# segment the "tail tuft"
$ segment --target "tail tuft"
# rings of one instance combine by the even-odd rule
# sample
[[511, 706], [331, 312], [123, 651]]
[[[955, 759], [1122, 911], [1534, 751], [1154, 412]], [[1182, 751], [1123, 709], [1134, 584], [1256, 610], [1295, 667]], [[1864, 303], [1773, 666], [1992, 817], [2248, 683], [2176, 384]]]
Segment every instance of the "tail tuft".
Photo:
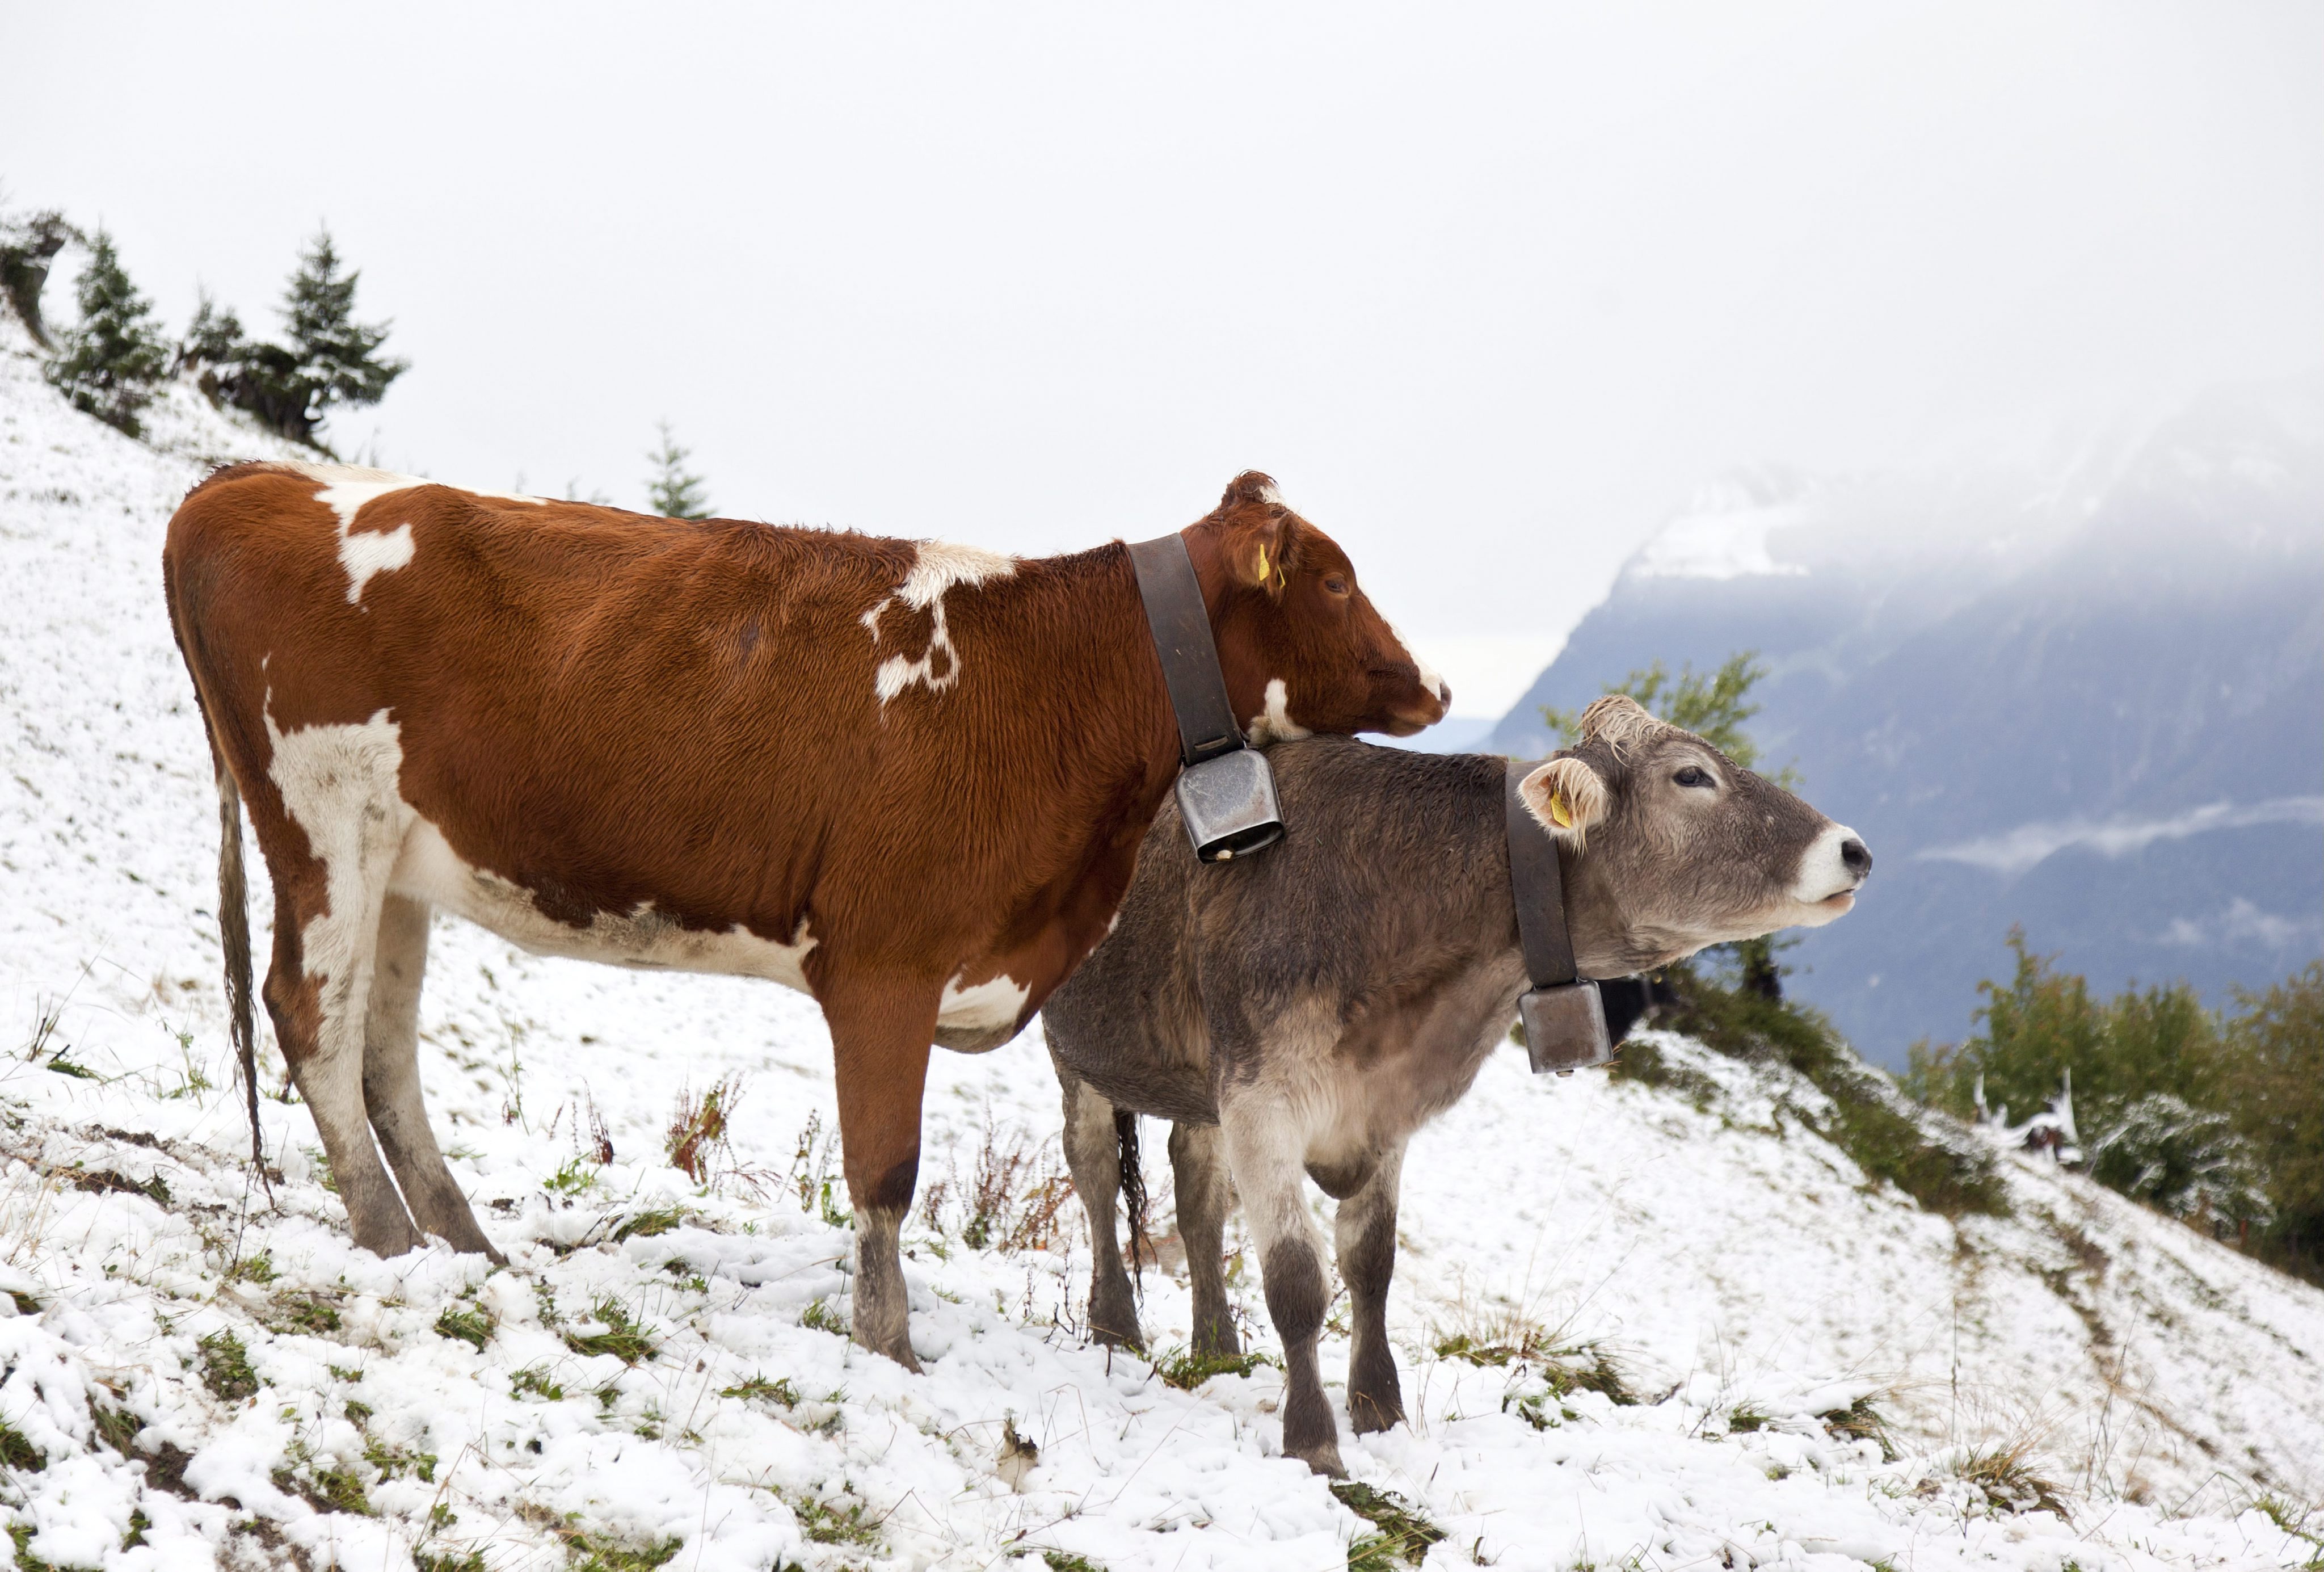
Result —
[[1142, 1300], [1142, 1276], [1144, 1265], [1157, 1256], [1148, 1228], [1148, 1197], [1143, 1180], [1138, 1114], [1119, 1107], [1114, 1114], [1119, 1151], [1119, 1181], [1130, 1227], [1130, 1254], [1133, 1283]]
[[264, 1173], [255, 1053], [252, 957], [247, 912], [247, 889], [244, 865], [241, 808], [238, 789], [231, 772], [220, 763], [217, 772], [220, 808], [219, 897], [218, 917], [224, 956], [231, 1035], [245, 1091], [252, 1139], [252, 1160], [262, 1177]]

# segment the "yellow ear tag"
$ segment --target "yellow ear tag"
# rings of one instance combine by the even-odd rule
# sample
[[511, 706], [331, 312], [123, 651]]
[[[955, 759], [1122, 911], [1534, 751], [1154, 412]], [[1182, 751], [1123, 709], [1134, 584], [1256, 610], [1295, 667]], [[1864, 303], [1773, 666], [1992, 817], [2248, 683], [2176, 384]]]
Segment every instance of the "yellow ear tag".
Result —
[[1263, 585], [1268, 574], [1268, 561], [1266, 545], [1262, 542], [1259, 546], [1259, 552], [1257, 581]]
[[1571, 828], [1572, 822], [1570, 810], [1562, 792], [1553, 791], [1547, 803], [1550, 817], [1558, 828]]

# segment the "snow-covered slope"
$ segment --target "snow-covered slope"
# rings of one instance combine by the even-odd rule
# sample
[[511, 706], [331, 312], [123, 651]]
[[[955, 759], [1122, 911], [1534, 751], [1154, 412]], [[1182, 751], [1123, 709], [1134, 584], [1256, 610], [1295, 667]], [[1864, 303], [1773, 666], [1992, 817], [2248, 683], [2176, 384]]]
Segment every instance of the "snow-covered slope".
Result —
[[[1039, 1241], [1039, 1152], [1055, 1153], [1056, 1095], [1036, 1034], [978, 1060], [938, 1056], [923, 1178], [945, 1192], [908, 1234], [918, 1377], [845, 1342], [847, 1236], [818, 1182], [835, 1169], [827, 1040], [808, 1000], [731, 979], [647, 976], [525, 957], [472, 929], [439, 923], [425, 1009], [423, 1068], [440, 1133], [510, 1268], [434, 1251], [384, 1263], [349, 1248], [304, 1108], [268, 1100], [264, 1138], [281, 1178], [254, 1188], [222, 1031], [208, 761], [161, 610], [157, 557], [165, 519], [206, 458], [269, 448], [180, 392], [155, 421], [169, 452], [129, 441], [57, 401], [11, 324], [0, 328], [0, 1492], [23, 1565], [120, 1569], [281, 1563], [429, 1571], [866, 1567], [1336, 1568], [1371, 1526], [1279, 1450], [1272, 1369], [1177, 1391], [1143, 1360], [1088, 1346], [1078, 1329], [1086, 1256], [1071, 1202], [1044, 1247], [970, 1249], [968, 1235]], [[1394, 1313], [1413, 1425], [1342, 1446], [1358, 1480], [1403, 1497], [1443, 1531], [1428, 1567], [2280, 1567], [2308, 1562], [2319, 1544], [2283, 1529], [2324, 1490], [2324, 1297], [2075, 1179], [2009, 1160], [2016, 1216], [1955, 1225], [1879, 1190], [1800, 1122], [1813, 1088], [1665, 1039], [1661, 1050], [1695, 1077], [1692, 1098], [1589, 1077], [1536, 1082], [1513, 1052], [1411, 1154]], [[663, 1135], [679, 1096], [739, 1077], [732, 1156], [707, 1187], [665, 1164]], [[1563, 1349], [1595, 1345], [1641, 1401], [1563, 1385], [1571, 1358], [1483, 1364], [1433, 1352], [1449, 1337], [1519, 1341], [1530, 1327]], [[1146, 1319], [1162, 1345], [1185, 1336], [1185, 1296], [1167, 1272], [1148, 1274]], [[2049, 1480], [2072, 1519], [2000, 1505], [2030, 1475]], [[1855, 1407], [1886, 1417], [1891, 1450], [1814, 1417]], [[1039, 1447], [1029, 1470], [999, 1463], [1009, 1428]], [[970, 1225], [980, 1180], [1003, 1206], [1000, 1227]], [[1236, 1287], [1262, 1347], [1264, 1310], [1248, 1270]]]

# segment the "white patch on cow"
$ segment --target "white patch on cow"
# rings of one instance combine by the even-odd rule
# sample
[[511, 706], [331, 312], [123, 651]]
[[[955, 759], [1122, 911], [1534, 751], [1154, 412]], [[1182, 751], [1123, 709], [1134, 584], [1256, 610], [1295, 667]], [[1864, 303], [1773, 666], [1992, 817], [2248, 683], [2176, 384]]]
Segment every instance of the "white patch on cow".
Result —
[[350, 580], [346, 597], [350, 604], [358, 604], [368, 579], [378, 572], [402, 569], [410, 563], [415, 550], [411, 526], [408, 522], [386, 533], [369, 532], [360, 534], [342, 534], [339, 545], [339, 557]]
[[302, 973], [318, 982], [325, 1022], [323, 1050], [332, 1050], [333, 1026], [346, 1020], [351, 1005], [357, 1021], [366, 998], [379, 906], [390, 868], [412, 816], [398, 794], [401, 763], [400, 731], [383, 708], [364, 723], [307, 726], [286, 733], [277, 727], [271, 712], [263, 714], [271, 746], [269, 774], [281, 794], [286, 814], [306, 836], [310, 855], [323, 865], [328, 911], [310, 917], [300, 931]]
[[492, 872], [473, 866], [459, 856], [435, 825], [416, 815], [389, 882], [392, 892], [454, 912], [534, 954], [596, 961], [641, 968], [755, 976], [808, 992], [803, 963], [817, 943], [802, 918], [789, 943], [761, 938], [738, 924], [724, 930], [687, 929], [645, 902], [625, 914], [597, 912], [585, 929], [543, 914], [526, 888]]
[[1247, 728], [1248, 741], [1254, 746], [1264, 746], [1272, 742], [1298, 740], [1313, 735], [1308, 729], [1291, 720], [1287, 713], [1287, 689], [1282, 678], [1269, 680], [1265, 691], [1263, 710], [1251, 719]]
[[[409, 522], [392, 530], [353, 533], [357, 513], [369, 503], [400, 491], [437, 484], [429, 480], [364, 467], [320, 465], [284, 460], [281, 466], [318, 483], [318, 500], [331, 507], [338, 517], [339, 558], [349, 578], [347, 602], [358, 605], [368, 579], [378, 573], [408, 567], [415, 549]], [[470, 491], [466, 494], [541, 505], [544, 499], [512, 494]]]
[[[875, 671], [874, 689], [882, 707], [915, 680], [936, 692], [949, 688], [958, 680], [962, 665], [948, 632], [944, 596], [954, 585], [980, 586], [988, 579], [1013, 576], [1017, 559], [979, 548], [926, 541], [918, 544], [915, 564], [893, 593], [881, 599], [858, 619], [872, 634], [875, 651], [880, 640], [879, 622], [885, 610], [899, 601], [913, 610], [928, 609], [932, 621], [928, 646], [917, 660], [897, 653], [881, 663]], [[939, 652], [943, 657], [941, 673], [937, 670]]]
[[1841, 852], [1845, 843], [1860, 839], [1850, 828], [1831, 823], [1803, 855], [1790, 898], [1803, 911], [1792, 924], [1797, 926], [1820, 926], [1847, 912], [1853, 902], [1839, 898], [1851, 896], [1863, 881], [1858, 873], [1847, 865]]
[[939, 1028], [967, 1031], [994, 1031], [1014, 1025], [1029, 995], [1029, 987], [1003, 974], [965, 988], [961, 986], [958, 974], [945, 984], [940, 1001], [938, 1022]]
[[1443, 703], [1450, 704], [1449, 687], [1438, 670], [1420, 653], [1416, 646], [1391, 623], [1389, 626], [1390, 634], [1415, 662], [1422, 686]]
[[1264, 504], [1289, 509], [1276, 484], [1270, 480], [1259, 490], [1258, 500]]

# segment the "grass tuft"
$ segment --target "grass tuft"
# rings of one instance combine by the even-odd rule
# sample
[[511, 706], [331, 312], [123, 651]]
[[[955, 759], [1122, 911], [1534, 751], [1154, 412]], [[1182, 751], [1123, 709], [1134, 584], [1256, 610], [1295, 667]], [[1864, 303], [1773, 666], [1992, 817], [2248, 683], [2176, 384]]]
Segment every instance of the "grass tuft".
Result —
[[321, 1336], [339, 1331], [343, 1324], [336, 1307], [320, 1295], [309, 1292], [278, 1295], [273, 1302], [277, 1313], [273, 1328], [280, 1332], [295, 1332]]
[[614, 1230], [612, 1238], [616, 1244], [633, 1238], [655, 1237], [670, 1232], [685, 1224], [687, 1214], [683, 1208], [676, 1207], [646, 1210], [629, 1216]]
[[720, 1395], [724, 1398], [770, 1402], [786, 1407], [797, 1406], [800, 1396], [788, 1377], [769, 1381], [757, 1374], [742, 1382], [722, 1390]]
[[1850, 1439], [1873, 1441], [1879, 1447], [1884, 1462], [1894, 1462], [1898, 1458], [1886, 1420], [1876, 1410], [1869, 1397], [1859, 1397], [1846, 1410], [1831, 1410], [1817, 1416], [1831, 1435]]
[[100, 1170], [78, 1174], [73, 1180], [74, 1188], [84, 1192], [128, 1194], [141, 1196], [162, 1206], [170, 1205], [171, 1196], [168, 1187], [158, 1174], [142, 1182], [128, 1178], [112, 1170]]
[[1277, 1361], [1260, 1351], [1236, 1355], [1197, 1352], [1179, 1346], [1165, 1350], [1155, 1361], [1153, 1370], [1167, 1384], [1183, 1391], [1193, 1392], [1213, 1378], [1225, 1373], [1245, 1378], [1262, 1367], [1278, 1365]]
[[2058, 1486], [2036, 1472], [2032, 1460], [2030, 1442], [2019, 1441], [1973, 1450], [1960, 1462], [1956, 1476], [1978, 1490], [1990, 1508], [2001, 1512], [2048, 1511], [2069, 1521], [2071, 1512], [2057, 1496]]
[[364, 1516], [376, 1515], [362, 1479], [353, 1470], [339, 1466], [310, 1466], [303, 1477], [289, 1467], [275, 1469], [272, 1482], [284, 1493], [299, 1496], [320, 1512], [339, 1512]]
[[487, 1572], [487, 1564], [481, 1550], [472, 1550], [462, 1556], [456, 1556], [450, 1553], [433, 1553], [421, 1549], [414, 1549], [412, 1558], [417, 1572]]
[[1360, 1482], [1333, 1483], [1330, 1493], [1351, 1512], [1373, 1524], [1377, 1531], [1359, 1537], [1349, 1548], [1349, 1572], [1388, 1572], [1399, 1566], [1420, 1566], [1430, 1548], [1446, 1538], [1445, 1531], [1425, 1518], [1406, 1499]]
[[571, 1572], [653, 1572], [672, 1559], [684, 1546], [684, 1540], [675, 1537], [660, 1540], [641, 1549], [608, 1538], [590, 1535], [567, 1523], [556, 1530], [572, 1557]]
[[852, 1336], [852, 1329], [844, 1319], [823, 1298], [817, 1298], [810, 1303], [801, 1317], [800, 1326], [844, 1338]]
[[0, 1421], [0, 1463], [11, 1469], [24, 1472], [39, 1472], [44, 1470], [48, 1463], [48, 1457], [25, 1437], [13, 1427]]
[[801, 1530], [810, 1540], [821, 1544], [867, 1546], [879, 1543], [879, 1522], [865, 1521], [865, 1506], [860, 1502], [850, 1502], [843, 1508], [833, 1502], [804, 1494], [782, 1497], [798, 1521]]
[[437, 1335], [444, 1338], [467, 1342], [480, 1354], [496, 1331], [498, 1319], [480, 1307], [455, 1305], [447, 1308], [439, 1316], [432, 1327]]
[[229, 1330], [218, 1330], [198, 1340], [202, 1383], [220, 1401], [233, 1403], [255, 1396], [261, 1384], [249, 1363], [245, 1345]]
[[576, 1353], [585, 1355], [612, 1355], [629, 1365], [652, 1361], [658, 1349], [643, 1327], [631, 1318], [619, 1301], [609, 1297], [598, 1299], [592, 1308], [592, 1318], [606, 1325], [607, 1331], [586, 1335], [569, 1332], [565, 1336], [566, 1345]]
[[550, 1379], [544, 1366], [537, 1364], [514, 1371], [510, 1377], [512, 1396], [537, 1396], [549, 1401], [561, 1401], [565, 1395], [563, 1387]]

